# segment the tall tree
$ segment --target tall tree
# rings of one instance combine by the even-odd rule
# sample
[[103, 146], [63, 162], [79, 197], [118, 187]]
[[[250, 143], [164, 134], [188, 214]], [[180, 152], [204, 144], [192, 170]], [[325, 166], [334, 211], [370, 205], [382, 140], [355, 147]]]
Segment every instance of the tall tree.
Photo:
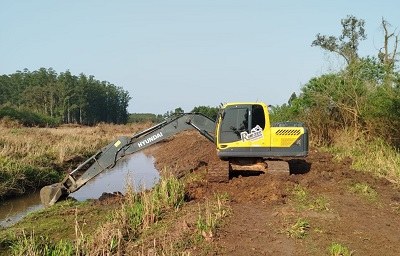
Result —
[[322, 35], [318, 33], [315, 40], [312, 42], [312, 46], [317, 46], [322, 48], [328, 51], [336, 53], [343, 57], [349, 65], [358, 59], [358, 50], [359, 42], [367, 38], [364, 27], [365, 25], [365, 21], [361, 19], [358, 19], [350, 14], [347, 18], [341, 20], [342, 29], [342, 33], [339, 37], [333, 36]]
[[126, 123], [128, 119], [127, 107], [131, 98], [128, 92], [117, 86], [106, 81], [98, 81], [92, 76], [87, 76], [82, 73], [78, 76], [74, 75], [68, 70], [58, 75], [52, 68], [47, 69], [42, 68], [32, 72], [26, 69], [17, 72], [13, 74], [0, 76], [0, 106], [6, 104], [18, 108], [24, 108], [37, 113], [56, 118], [65, 123], [95, 124], [101, 122]]
[[12, 93], [13, 89], [12, 82], [10, 77], [6, 75], [2, 75], [1, 77], [0, 75], [0, 105], [4, 105], [3, 104], [12, 102]]

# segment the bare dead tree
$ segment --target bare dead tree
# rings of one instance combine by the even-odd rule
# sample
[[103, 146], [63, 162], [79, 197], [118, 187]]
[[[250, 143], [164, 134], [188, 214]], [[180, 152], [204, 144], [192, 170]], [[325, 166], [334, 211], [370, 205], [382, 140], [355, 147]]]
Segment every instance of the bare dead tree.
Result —
[[[378, 57], [381, 62], [384, 66], [387, 74], [386, 75], [386, 82], [391, 82], [387, 80], [390, 79], [394, 70], [397, 55], [398, 55], [397, 51], [399, 42], [399, 37], [400, 33], [396, 31], [397, 27], [393, 32], [390, 32], [388, 28], [392, 25], [391, 24], [387, 22], [383, 17], [381, 23], [384, 34], [384, 40], [383, 47], [379, 50]], [[392, 44], [393, 49], [389, 49], [391, 45], [391, 40], [394, 40]]]

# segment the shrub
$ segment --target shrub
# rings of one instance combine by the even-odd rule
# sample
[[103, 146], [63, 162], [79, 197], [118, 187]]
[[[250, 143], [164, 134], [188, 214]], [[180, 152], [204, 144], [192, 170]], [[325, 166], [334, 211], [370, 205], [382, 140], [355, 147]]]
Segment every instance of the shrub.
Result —
[[60, 121], [56, 119], [42, 114], [35, 113], [31, 111], [27, 110], [23, 110], [17, 109], [10, 107], [3, 107], [1, 108], [0, 109], [0, 119], [7, 117], [8, 118], [12, 120], [15, 120], [22, 124], [22, 125], [30, 127], [36, 126], [43, 127], [53, 127], [59, 125]]

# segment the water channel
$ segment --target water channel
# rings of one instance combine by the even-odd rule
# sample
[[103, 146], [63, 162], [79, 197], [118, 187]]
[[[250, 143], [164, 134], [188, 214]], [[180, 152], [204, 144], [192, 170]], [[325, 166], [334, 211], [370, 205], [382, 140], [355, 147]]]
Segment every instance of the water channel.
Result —
[[[118, 191], [124, 193], [129, 184], [131, 186], [137, 191], [141, 189], [148, 189], [153, 187], [159, 180], [159, 174], [154, 165], [154, 158], [139, 152], [120, 160], [112, 170], [106, 171], [98, 175], [79, 190], [71, 194], [70, 196], [80, 201], [99, 198], [104, 192], [109, 193], [117, 192]], [[39, 191], [25, 196], [2, 202], [0, 202], [0, 227], [8, 227], [16, 223], [28, 214], [43, 208], [42, 203], [41, 205]]]

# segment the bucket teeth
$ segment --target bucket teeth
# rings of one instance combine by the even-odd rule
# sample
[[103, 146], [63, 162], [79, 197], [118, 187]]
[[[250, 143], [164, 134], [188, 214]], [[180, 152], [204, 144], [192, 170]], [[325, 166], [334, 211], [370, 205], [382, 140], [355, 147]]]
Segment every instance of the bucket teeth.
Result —
[[66, 189], [62, 183], [56, 183], [51, 185], [43, 187], [40, 191], [40, 198], [43, 205], [47, 207], [48, 206], [54, 205], [61, 197], [66, 195], [68, 194]]

